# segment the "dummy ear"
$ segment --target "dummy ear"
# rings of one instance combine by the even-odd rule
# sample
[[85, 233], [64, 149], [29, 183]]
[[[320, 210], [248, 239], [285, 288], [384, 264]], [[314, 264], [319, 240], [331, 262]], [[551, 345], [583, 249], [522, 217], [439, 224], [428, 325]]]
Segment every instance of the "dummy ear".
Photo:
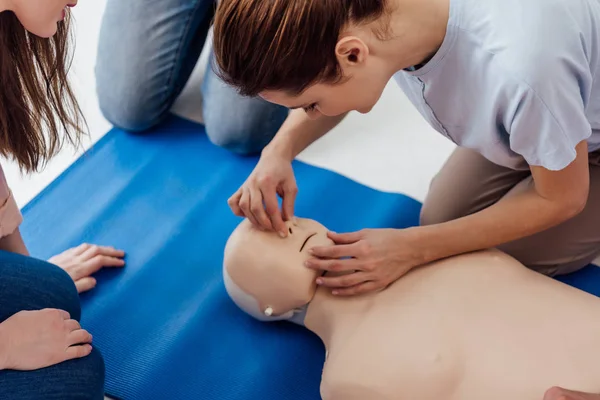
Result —
[[355, 66], [364, 63], [369, 53], [369, 47], [360, 39], [353, 36], [348, 36], [339, 40], [336, 46], [336, 55], [340, 64], [340, 65], [348, 67]]

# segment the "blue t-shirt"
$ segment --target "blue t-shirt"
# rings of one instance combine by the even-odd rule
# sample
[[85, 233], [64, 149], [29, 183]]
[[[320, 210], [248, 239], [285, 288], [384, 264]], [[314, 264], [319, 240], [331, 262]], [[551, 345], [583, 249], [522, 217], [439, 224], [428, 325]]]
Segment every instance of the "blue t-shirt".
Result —
[[600, 0], [450, 0], [450, 16], [444, 41], [437, 53], [422, 68], [397, 72], [394, 79], [432, 127], [460, 146], [476, 150], [493, 163], [515, 169], [527, 169], [528, 165], [544, 167], [551, 170], [561, 170], [576, 158], [575, 146], [582, 140], [587, 140], [590, 152], [600, 149]]

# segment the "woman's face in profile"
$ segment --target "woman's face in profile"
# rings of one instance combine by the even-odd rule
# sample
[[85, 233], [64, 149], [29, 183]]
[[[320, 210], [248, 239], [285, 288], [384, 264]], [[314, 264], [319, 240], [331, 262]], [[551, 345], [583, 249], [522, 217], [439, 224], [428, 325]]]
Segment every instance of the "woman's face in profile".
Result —
[[69, 7], [73, 7], [77, 4], [77, 0], [12, 0], [10, 9], [17, 17], [26, 30], [39, 37], [48, 38], [54, 35], [57, 30], [57, 24], [64, 19], [69, 11]]

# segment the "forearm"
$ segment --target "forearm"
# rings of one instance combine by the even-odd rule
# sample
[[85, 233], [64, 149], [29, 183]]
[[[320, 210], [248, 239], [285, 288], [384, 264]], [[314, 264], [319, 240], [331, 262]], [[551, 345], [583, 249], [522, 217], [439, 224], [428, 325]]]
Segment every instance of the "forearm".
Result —
[[419, 227], [423, 245], [427, 248], [422, 249], [426, 262], [468, 252], [495, 247], [502, 244], [523, 238], [550, 228], [559, 224], [576, 215], [579, 210], [571, 206], [541, 197], [533, 188], [525, 192], [505, 199], [477, 213], [451, 221], [435, 225]]
[[346, 114], [334, 117], [329, 117], [323, 116], [316, 119], [310, 119], [304, 110], [300, 109], [296, 109], [291, 112], [279, 131], [268, 146], [265, 148], [264, 152], [269, 153], [275, 153], [289, 159], [291, 161], [301, 152], [311, 144], [326, 134], [341, 122], [344, 118]]
[[7, 236], [0, 238], [0, 250], [15, 253], [21, 254], [29, 257], [29, 253], [24, 242], [20, 233], [18, 227], [13, 233]]

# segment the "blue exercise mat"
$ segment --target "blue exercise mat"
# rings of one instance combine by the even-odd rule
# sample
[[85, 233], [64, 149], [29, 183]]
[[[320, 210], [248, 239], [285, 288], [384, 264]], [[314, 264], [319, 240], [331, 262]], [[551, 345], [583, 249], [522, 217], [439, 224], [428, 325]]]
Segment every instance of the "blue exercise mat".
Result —
[[[124, 269], [104, 270], [97, 275], [98, 286], [82, 297], [84, 327], [93, 333], [95, 344], [104, 355], [107, 369], [106, 391], [108, 395], [121, 399], [300, 400], [319, 399], [319, 386], [324, 353], [320, 340], [306, 330], [288, 323], [267, 324], [254, 321], [236, 308], [226, 295], [221, 276], [223, 249], [229, 234], [241, 220], [228, 209], [226, 200], [244, 181], [258, 160], [236, 156], [211, 144], [200, 125], [173, 117], [160, 127], [143, 135], [131, 135], [116, 129], [111, 131], [45, 190], [24, 208], [25, 221], [22, 231], [33, 255], [46, 258], [83, 242], [114, 246], [127, 251], [127, 265]], [[382, 227], [406, 227], [418, 224], [420, 203], [406, 196], [375, 191], [329, 171], [296, 162], [294, 166], [300, 191], [296, 204], [296, 215], [316, 219], [337, 232]], [[600, 295], [600, 269], [592, 267], [566, 278], [569, 283]]]

